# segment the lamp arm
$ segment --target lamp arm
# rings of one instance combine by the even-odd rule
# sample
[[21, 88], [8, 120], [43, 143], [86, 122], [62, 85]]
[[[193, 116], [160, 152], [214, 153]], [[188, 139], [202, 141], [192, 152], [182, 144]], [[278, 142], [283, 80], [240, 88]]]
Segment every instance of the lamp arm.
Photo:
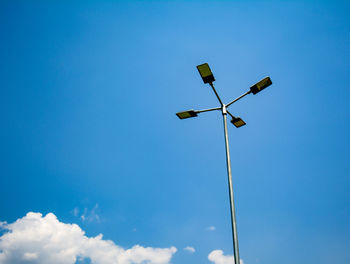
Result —
[[232, 101], [225, 106], [228, 107], [235, 102], [247, 95], [251, 93], [250, 89], [249, 91], [240, 96]]
[[235, 116], [231, 114], [227, 109], [226, 111], [233, 119], [236, 118]]
[[215, 94], [217, 98], [221, 105], [222, 107], [223, 105], [222, 101], [217, 92], [212, 82], [210, 83], [209, 83]]
[[220, 110], [222, 108], [220, 107], [215, 107], [217, 108], [212, 108], [201, 110], [197, 110], [194, 112], [198, 113], [207, 112], [216, 110]]

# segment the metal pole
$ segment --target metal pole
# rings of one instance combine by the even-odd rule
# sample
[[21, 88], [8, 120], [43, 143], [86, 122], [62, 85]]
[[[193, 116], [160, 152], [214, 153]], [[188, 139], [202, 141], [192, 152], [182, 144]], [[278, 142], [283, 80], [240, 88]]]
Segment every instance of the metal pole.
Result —
[[234, 264], [240, 264], [239, 250], [238, 246], [238, 242], [237, 229], [235, 211], [234, 201], [234, 197], [232, 183], [231, 165], [230, 161], [229, 144], [228, 140], [227, 121], [227, 116], [226, 105], [222, 105], [222, 111], [224, 126], [225, 141], [226, 155], [227, 171], [228, 175], [229, 195], [230, 199], [231, 219], [232, 230], [233, 242], [234, 260]]

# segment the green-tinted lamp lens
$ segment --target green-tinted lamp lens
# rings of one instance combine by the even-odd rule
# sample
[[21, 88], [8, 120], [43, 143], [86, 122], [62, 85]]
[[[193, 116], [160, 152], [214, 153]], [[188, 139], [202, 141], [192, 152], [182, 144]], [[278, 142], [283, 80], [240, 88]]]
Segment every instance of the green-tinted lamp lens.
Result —
[[236, 117], [232, 119], [231, 122], [236, 128], [238, 128], [247, 124], [239, 117]]
[[206, 63], [200, 65], [198, 65], [197, 68], [205, 84], [206, 83], [211, 83], [216, 80], [215, 79], [208, 64]]
[[184, 119], [194, 117], [198, 116], [197, 115], [197, 113], [193, 110], [187, 110], [189, 111], [179, 112], [175, 114], [181, 119]]
[[263, 79], [257, 83], [250, 87], [251, 92], [254, 94], [258, 93], [259, 92], [272, 84], [272, 82], [270, 78], [271, 77], [267, 77]]

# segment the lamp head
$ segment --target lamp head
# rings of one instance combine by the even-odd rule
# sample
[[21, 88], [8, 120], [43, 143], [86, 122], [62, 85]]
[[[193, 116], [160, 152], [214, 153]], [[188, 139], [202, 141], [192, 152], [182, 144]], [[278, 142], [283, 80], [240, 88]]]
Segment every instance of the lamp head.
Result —
[[272, 84], [272, 82], [270, 78], [271, 77], [267, 77], [263, 79], [257, 83], [250, 87], [250, 91], [254, 94], [258, 93], [259, 92]]
[[232, 124], [237, 128], [241, 127], [242, 126], [246, 125], [246, 123], [239, 117], [234, 117], [231, 121]]
[[206, 63], [200, 65], [198, 65], [197, 68], [205, 84], [206, 83], [211, 83], [216, 80], [215, 79], [208, 64]]
[[187, 110], [189, 111], [185, 111], [176, 113], [176, 114], [180, 119], [184, 119], [194, 117], [198, 116], [197, 115], [197, 113], [193, 110]]

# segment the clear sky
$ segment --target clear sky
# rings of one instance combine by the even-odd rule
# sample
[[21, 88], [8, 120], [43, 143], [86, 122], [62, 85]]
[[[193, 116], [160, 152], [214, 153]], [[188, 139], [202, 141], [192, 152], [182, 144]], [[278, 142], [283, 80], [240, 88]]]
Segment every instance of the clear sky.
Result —
[[[216, 79], [215, 86], [225, 102], [237, 97], [262, 78], [269, 75], [274, 84], [257, 95], [250, 95], [230, 107], [232, 112], [246, 121], [247, 125], [237, 129], [230, 124], [229, 131], [240, 251], [244, 264], [350, 263], [350, 105], [350, 16], [350, 3], [346, 1], [93, 1], [79, 2], [1, 1], [0, 8], [0, 216], [3, 237], [0, 241], [0, 263], [45, 263], [39, 243], [29, 251], [25, 247], [19, 255], [11, 246], [19, 242], [8, 231], [25, 232], [36, 221], [50, 221], [68, 228], [74, 222], [91, 238], [103, 233], [101, 241], [108, 240], [125, 249], [138, 245], [143, 247], [167, 249], [173, 264], [211, 263], [207, 256], [214, 250], [222, 250], [224, 255], [232, 255], [232, 245], [222, 119], [219, 112], [206, 113], [196, 118], [181, 121], [174, 115], [177, 111], [219, 106], [209, 85], [204, 85], [195, 66], [205, 62], [209, 63]], [[30, 226], [5, 225], [17, 221]], [[81, 254], [85, 262], [89, 263], [89, 254]], [[12, 244], [4, 243], [6, 234]]]

